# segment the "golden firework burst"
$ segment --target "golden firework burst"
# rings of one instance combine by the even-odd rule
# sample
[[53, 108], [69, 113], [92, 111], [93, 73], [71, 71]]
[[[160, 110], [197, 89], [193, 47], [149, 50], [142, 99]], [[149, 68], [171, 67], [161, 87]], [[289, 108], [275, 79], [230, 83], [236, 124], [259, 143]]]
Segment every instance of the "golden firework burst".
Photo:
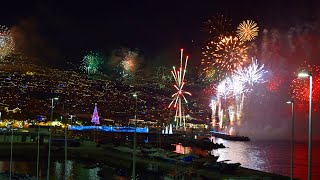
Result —
[[246, 20], [239, 24], [237, 32], [237, 34], [240, 40], [243, 41], [250, 41], [254, 39], [258, 34], [259, 29], [257, 25], [258, 24], [251, 20]]
[[202, 52], [203, 56], [201, 63], [203, 67], [202, 71], [205, 77], [211, 79], [213, 75], [215, 80], [219, 80], [223, 79], [227, 74], [233, 74], [236, 69], [241, 66], [246, 62], [248, 58], [247, 51], [248, 47], [241, 41], [236, 37], [232, 36], [227, 36], [223, 37], [219, 37], [218, 42], [209, 41], [205, 47], [204, 47]]

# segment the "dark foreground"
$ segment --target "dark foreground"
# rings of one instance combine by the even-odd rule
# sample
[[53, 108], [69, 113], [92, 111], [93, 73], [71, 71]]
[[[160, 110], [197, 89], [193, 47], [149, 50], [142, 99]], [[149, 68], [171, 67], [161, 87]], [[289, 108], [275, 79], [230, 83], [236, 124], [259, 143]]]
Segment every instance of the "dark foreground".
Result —
[[[186, 164], [176, 164], [168, 163], [148, 158], [137, 156], [137, 168], [153, 171], [170, 172], [174, 171], [179, 172], [187, 172], [193, 174], [194, 179], [278, 179], [291, 179], [288, 177], [279, 175], [245, 168], [241, 167], [235, 171], [231, 172], [223, 172], [215, 171], [211, 169], [203, 167], [196, 167]], [[94, 142], [86, 141], [79, 147], [68, 147], [68, 159], [79, 160], [91, 164], [99, 162], [103, 164], [109, 164], [123, 167], [128, 169], [131, 174], [130, 169], [132, 165], [132, 154], [119, 151], [119, 150], [114, 149], [112, 145], [105, 145], [97, 148]], [[36, 161], [37, 157], [37, 143], [31, 143], [27, 144], [14, 144], [13, 157], [13, 161], [24, 160]], [[64, 160], [64, 148], [57, 148], [53, 147], [51, 160]], [[0, 152], [1, 150], [0, 158], [5, 159], [10, 159], [10, 144], [0, 144]], [[42, 159], [47, 157], [47, 145], [40, 145], [40, 157]], [[105, 174], [101, 173], [101, 177], [103, 178]], [[153, 167], [151, 170], [149, 166]]]

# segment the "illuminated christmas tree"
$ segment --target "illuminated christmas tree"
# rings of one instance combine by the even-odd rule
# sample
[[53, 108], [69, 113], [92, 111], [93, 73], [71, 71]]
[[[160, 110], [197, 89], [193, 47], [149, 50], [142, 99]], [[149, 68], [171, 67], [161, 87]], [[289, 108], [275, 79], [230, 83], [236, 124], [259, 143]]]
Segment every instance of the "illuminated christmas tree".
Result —
[[94, 113], [93, 111], [93, 113], [91, 122], [95, 125], [99, 125], [99, 123], [100, 125], [98, 112], [97, 107], [97, 103], [95, 103]]

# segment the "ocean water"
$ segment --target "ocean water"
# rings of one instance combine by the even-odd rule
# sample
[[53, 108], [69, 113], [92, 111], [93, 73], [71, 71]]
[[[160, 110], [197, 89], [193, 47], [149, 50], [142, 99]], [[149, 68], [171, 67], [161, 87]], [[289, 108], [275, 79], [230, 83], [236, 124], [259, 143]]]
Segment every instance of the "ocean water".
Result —
[[[223, 149], [219, 149], [214, 152], [220, 155], [219, 160], [229, 160], [232, 162], [240, 162], [244, 168], [245, 167], [283, 175], [290, 176], [291, 158], [291, 141], [254, 141], [246, 142], [228, 141], [218, 138], [214, 139], [218, 143], [223, 143], [227, 148]], [[307, 179], [307, 158], [308, 160], [307, 154], [308, 146], [307, 142], [295, 142], [294, 149], [294, 177], [302, 180]], [[312, 172], [312, 179], [320, 179], [320, 141], [315, 141], [317, 142], [313, 142], [312, 149], [312, 164], [311, 168]]]
[[[228, 141], [218, 138], [214, 138], [214, 141], [218, 143], [222, 143], [228, 148], [214, 150], [214, 153], [220, 155], [219, 160], [230, 160], [230, 162], [240, 162], [244, 168], [245, 167], [269, 172], [283, 175], [290, 176], [291, 142], [289, 141], [254, 141], [246, 142]], [[51, 163], [51, 175], [55, 179], [64, 179], [65, 175], [69, 178], [80, 180], [97, 180], [102, 179], [97, 175], [100, 169], [99, 167], [93, 168], [86, 168], [84, 163], [68, 160], [65, 173], [65, 165], [63, 161], [61, 162], [55, 161]], [[294, 161], [294, 177], [302, 180], [307, 179], [307, 142], [295, 142]], [[313, 142], [312, 152], [313, 150], [312, 163], [312, 179], [316, 180], [320, 179], [320, 142]], [[36, 162], [24, 161], [13, 161], [13, 170], [19, 173], [35, 175], [36, 173]], [[41, 179], [45, 179], [47, 163], [44, 159], [40, 165], [40, 173]], [[0, 161], [0, 171], [9, 171], [10, 165], [9, 161]], [[110, 166], [106, 174], [110, 175], [109, 179], [114, 179], [114, 176], [119, 167], [114, 168]], [[177, 150], [187, 153], [191, 152], [190, 148], [184, 148], [177, 144]], [[129, 169], [127, 173], [128, 174], [132, 173]], [[140, 174], [144, 174], [145, 173], [140, 170]]]

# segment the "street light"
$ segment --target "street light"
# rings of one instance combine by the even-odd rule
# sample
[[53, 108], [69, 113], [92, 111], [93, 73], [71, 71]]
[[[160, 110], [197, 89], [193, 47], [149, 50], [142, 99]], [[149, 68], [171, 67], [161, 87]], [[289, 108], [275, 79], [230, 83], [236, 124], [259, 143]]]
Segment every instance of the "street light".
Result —
[[12, 178], [12, 157], [13, 151], [12, 153], [13, 143], [13, 124], [11, 124], [11, 138], [10, 153], [10, 174], [9, 179], [11, 180]]
[[[47, 173], [47, 180], [49, 180], [50, 174], [50, 164], [51, 148], [51, 125], [50, 123], [49, 132], [49, 138], [48, 143], [49, 141], [48, 157]], [[51, 124], [53, 116], [54, 100], [58, 100], [60, 98], [54, 97], [56, 98], [51, 98], [51, 109], [50, 122]]]
[[311, 180], [311, 160], [312, 154], [311, 150], [312, 144], [312, 75], [309, 73], [304, 72], [300, 72], [298, 75], [298, 77], [305, 78], [305, 77], [309, 77], [310, 82], [309, 91], [309, 125], [308, 130], [309, 128], [308, 137], [308, 180]]
[[292, 130], [291, 145], [291, 180], [293, 179], [293, 161], [294, 157], [293, 159], [294, 155], [294, 101], [292, 100], [290, 101], [288, 101], [287, 104], [291, 104], [292, 108]]
[[37, 118], [38, 122], [37, 121], [38, 126], [38, 130], [37, 143], [37, 180], [39, 179], [39, 165], [40, 151], [40, 147], [39, 149], [40, 143], [40, 130], [39, 121], [43, 120], [42, 119], [42, 116], [38, 116]]
[[132, 175], [133, 180], [137, 179], [136, 178], [136, 166], [135, 168], [136, 164], [136, 136], [137, 120], [137, 97], [138, 97], [137, 93], [134, 93], [133, 96], [135, 99], [135, 124], [134, 139], [133, 155]]

